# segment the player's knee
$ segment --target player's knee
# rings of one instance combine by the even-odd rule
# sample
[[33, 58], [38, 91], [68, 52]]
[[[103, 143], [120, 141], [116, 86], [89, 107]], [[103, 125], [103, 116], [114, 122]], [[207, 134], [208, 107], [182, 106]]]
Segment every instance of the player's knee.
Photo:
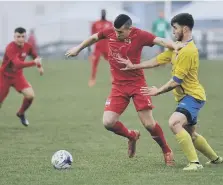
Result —
[[193, 141], [195, 141], [197, 138], [199, 134], [195, 132], [191, 132], [193, 133], [190, 133], [192, 140]]
[[25, 98], [31, 100], [33, 100], [35, 98], [35, 94], [34, 93], [30, 93], [26, 95], [25, 94]]
[[111, 116], [103, 116], [103, 124], [106, 129], [112, 128], [113, 126], [117, 121], [117, 119]]
[[174, 112], [170, 118], [169, 121], [169, 126], [173, 133], [178, 133], [181, 129], [182, 131], [183, 126], [186, 125], [187, 121], [187, 119], [185, 115], [181, 113], [175, 112]]
[[156, 124], [155, 120], [152, 118], [150, 118], [142, 122], [145, 128], [148, 129], [152, 130], [154, 128]]
[[153, 111], [149, 111], [148, 113], [148, 110], [144, 110], [142, 111], [138, 111], [139, 116], [141, 121], [143, 125], [146, 129], [153, 129], [155, 127], [156, 123], [156, 122], [153, 117], [152, 112]]
[[178, 129], [179, 131], [182, 127], [182, 125], [181, 120], [177, 119], [170, 118], [169, 121], [169, 128], [173, 131], [171, 132], [178, 133]]

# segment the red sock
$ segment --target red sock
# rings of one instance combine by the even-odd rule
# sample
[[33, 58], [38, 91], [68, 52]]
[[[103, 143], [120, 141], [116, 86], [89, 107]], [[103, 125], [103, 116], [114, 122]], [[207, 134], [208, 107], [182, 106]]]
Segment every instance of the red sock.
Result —
[[29, 108], [32, 103], [33, 99], [29, 99], [25, 98], [24, 97], [22, 105], [19, 111], [18, 110], [18, 114], [23, 115], [25, 111]]
[[157, 122], [156, 124], [152, 131], [148, 129], [147, 129], [150, 133], [152, 137], [160, 146], [164, 154], [165, 153], [171, 152], [171, 150], [167, 143], [163, 133], [162, 129]]
[[124, 126], [125, 125], [120, 122], [118, 120], [112, 128], [107, 128], [107, 130], [111, 131], [118, 135], [131, 139], [135, 138], [135, 133], [134, 131], [130, 131], [129, 129]]

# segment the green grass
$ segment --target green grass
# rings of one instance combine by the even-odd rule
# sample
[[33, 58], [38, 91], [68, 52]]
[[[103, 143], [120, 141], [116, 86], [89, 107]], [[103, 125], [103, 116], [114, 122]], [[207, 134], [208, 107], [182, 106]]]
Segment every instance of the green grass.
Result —
[[[1, 110], [0, 117], [0, 185], [118, 185], [198, 185], [213, 185], [222, 184], [222, 166], [208, 167], [199, 172], [183, 172], [182, 169], [187, 162], [168, 127], [168, 118], [175, 108], [175, 103], [171, 93], [153, 98], [155, 106], [154, 113], [155, 118], [159, 121], [165, 133], [167, 139], [174, 151], [177, 165], [173, 168], [164, 167], [162, 154], [160, 149], [140, 123], [132, 103], [120, 119], [130, 128], [139, 129], [142, 135], [137, 147], [137, 156], [131, 160], [127, 156], [127, 145], [126, 140], [105, 130], [102, 124], [102, 117], [105, 100], [110, 90], [109, 74], [108, 65], [104, 62], [100, 63], [96, 86], [89, 89], [87, 85], [90, 70], [89, 63], [85, 62], [68, 61], [60, 62], [45, 62], [45, 75], [40, 77], [35, 69], [26, 69], [26, 75], [33, 86], [36, 94], [35, 102], [27, 114], [31, 125], [27, 128], [23, 127], [19, 122], [15, 114], [23, 98], [12, 89]], [[207, 103], [200, 114], [198, 129], [200, 133], [206, 137], [209, 142], [219, 154], [223, 156], [223, 144], [222, 104], [223, 100], [222, 93], [222, 76], [223, 62], [201, 61], [200, 78], [207, 92]], [[71, 152], [74, 158], [72, 169], [65, 171], [57, 171], [51, 167], [51, 154], [60, 149], [65, 149]], [[148, 85], [161, 85], [170, 79], [170, 68], [167, 66], [146, 72]], [[199, 155], [202, 164], [208, 161], [203, 156]]]

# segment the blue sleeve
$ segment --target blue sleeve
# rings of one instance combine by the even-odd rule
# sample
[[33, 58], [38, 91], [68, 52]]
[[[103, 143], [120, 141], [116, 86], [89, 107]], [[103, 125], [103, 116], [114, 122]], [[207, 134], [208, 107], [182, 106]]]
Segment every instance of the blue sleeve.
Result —
[[178, 78], [179, 77], [173, 76], [173, 79], [176, 83], [181, 84], [183, 80]]

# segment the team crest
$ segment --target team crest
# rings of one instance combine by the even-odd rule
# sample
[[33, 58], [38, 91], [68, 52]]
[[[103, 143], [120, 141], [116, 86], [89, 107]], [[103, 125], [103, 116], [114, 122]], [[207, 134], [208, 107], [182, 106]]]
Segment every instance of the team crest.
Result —
[[26, 53], [24, 51], [22, 54], [22, 57], [26, 57]]

